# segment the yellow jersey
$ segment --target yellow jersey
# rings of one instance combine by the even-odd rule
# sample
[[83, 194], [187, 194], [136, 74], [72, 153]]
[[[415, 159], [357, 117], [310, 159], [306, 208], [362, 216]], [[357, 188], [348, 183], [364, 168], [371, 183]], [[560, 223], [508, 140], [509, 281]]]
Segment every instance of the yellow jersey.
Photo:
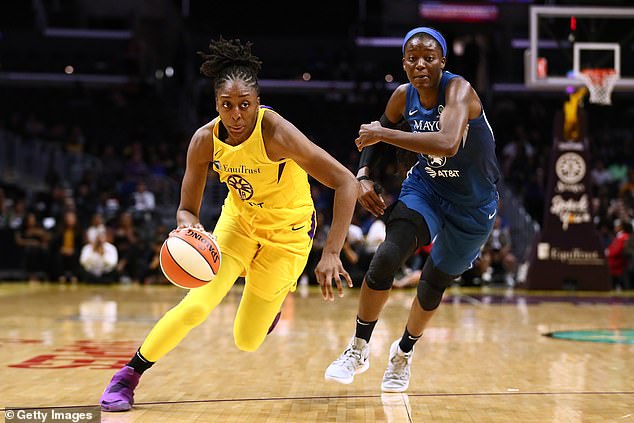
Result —
[[213, 127], [213, 168], [219, 175], [220, 180], [227, 185], [229, 192], [223, 206], [223, 213], [237, 214], [249, 224], [261, 229], [276, 229], [290, 226], [307, 220], [312, 214], [314, 210], [307, 173], [291, 159], [273, 161], [267, 156], [262, 135], [262, 120], [265, 113], [277, 113], [266, 107], [259, 107], [257, 121], [254, 130], [247, 140], [236, 146], [229, 145], [218, 138], [218, 128], [220, 118]]

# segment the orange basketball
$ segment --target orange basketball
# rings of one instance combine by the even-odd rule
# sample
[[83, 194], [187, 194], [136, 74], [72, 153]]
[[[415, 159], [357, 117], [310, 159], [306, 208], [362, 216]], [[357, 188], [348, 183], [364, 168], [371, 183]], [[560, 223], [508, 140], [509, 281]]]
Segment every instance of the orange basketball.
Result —
[[192, 228], [188, 228], [170, 235], [163, 243], [160, 252], [160, 266], [167, 279], [175, 285], [187, 289], [200, 287], [210, 282], [215, 276], [219, 269], [221, 261], [221, 255], [219, 247], [215, 240], [204, 231]]

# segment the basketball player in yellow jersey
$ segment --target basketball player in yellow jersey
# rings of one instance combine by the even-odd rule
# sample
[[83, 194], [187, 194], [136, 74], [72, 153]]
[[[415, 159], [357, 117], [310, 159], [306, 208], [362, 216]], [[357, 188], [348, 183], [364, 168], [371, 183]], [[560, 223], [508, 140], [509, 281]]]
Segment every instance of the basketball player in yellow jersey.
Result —
[[257, 76], [262, 63], [251, 53], [251, 43], [220, 39], [209, 44], [210, 54], [204, 54], [201, 72], [214, 80], [216, 110], [220, 115], [196, 131], [189, 145], [186, 168], [181, 189], [181, 199], [177, 214], [178, 231], [188, 227], [203, 228], [199, 220], [199, 212], [209, 168], [215, 170], [230, 189], [214, 232], [223, 254], [221, 266], [213, 282], [199, 288], [191, 289], [181, 302], [165, 314], [154, 327], [130, 362], [115, 374], [101, 397], [101, 406], [103, 411], [124, 411], [132, 408], [134, 391], [143, 372], [176, 346], [193, 328], [203, 322], [225, 296], [239, 276], [245, 276], [245, 285], [234, 323], [234, 338], [237, 348], [246, 351], [255, 351], [276, 324], [282, 304], [287, 294], [295, 289], [296, 281], [304, 269], [312, 243], [316, 221], [307, 173], [335, 191], [332, 223], [321, 259], [315, 270], [324, 298], [333, 301], [332, 283], [334, 279], [341, 297], [343, 293], [341, 274], [352, 287], [352, 282], [339, 257], [360, 191], [358, 182], [352, 173], [321, 148], [314, 144], [293, 125], [275, 112], [260, 105], [259, 90]]

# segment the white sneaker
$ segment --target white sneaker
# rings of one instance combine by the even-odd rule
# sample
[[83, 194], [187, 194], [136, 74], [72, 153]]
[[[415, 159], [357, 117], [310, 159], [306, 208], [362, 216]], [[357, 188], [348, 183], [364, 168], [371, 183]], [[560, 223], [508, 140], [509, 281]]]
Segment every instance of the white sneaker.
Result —
[[399, 346], [400, 339], [393, 342], [390, 349], [388, 365], [383, 377], [382, 384], [382, 392], [402, 392], [408, 389], [410, 377], [410, 370], [413, 353], [413, 348], [409, 353], [404, 353]]
[[325, 372], [325, 379], [338, 382], [344, 384], [349, 384], [353, 382], [354, 375], [365, 372], [369, 367], [369, 345], [364, 339], [358, 338], [353, 336], [345, 351], [332, 363], [328, 367]]

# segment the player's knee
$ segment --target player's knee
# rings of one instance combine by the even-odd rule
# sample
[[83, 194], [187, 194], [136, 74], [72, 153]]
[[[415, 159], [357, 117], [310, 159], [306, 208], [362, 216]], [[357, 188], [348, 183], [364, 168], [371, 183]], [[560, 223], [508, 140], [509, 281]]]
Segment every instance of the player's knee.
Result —
[[379, 246], [372, 259], [366, 274], [366, 285], [370, 288], [376, 290], [389, 290], [392, 286], [394, 276], [402, 260], [400, 249], [396, 244], [387, 240]]
[[249, 352], [254, 352], [260, 347], [264, 340], [264, 338], [260, 339], [255, 337], [250, 337], [240, 336], [237, 334], [235, 334], [234, 337], [235, 344], [238, 349], [242, 351]]
[[433, 311], [438, 307], [442, 299], [443, 293], [456, 277], [457, 276], [446, 274], [434, 266], [430, 259], [428, 259], [423, 268], [420, 280], [417, 289], [417, 298], [419, 303], [423, 310], [428, 311]]
[[185, 326], [196, 326], [204, 322], [207, 317], [209, 313], [206, 308], [201, 305], [195, 304], [190, 305], [184, 305], [181, 311], [181, 320]]
[[445, 290], [448, 285], [443, 285], [425, 280], [420, 280], [417, 289], [417, 295], [418, 301], [423, 310], [428, 311], [433, 311], [438, 307], [442, 299]]

